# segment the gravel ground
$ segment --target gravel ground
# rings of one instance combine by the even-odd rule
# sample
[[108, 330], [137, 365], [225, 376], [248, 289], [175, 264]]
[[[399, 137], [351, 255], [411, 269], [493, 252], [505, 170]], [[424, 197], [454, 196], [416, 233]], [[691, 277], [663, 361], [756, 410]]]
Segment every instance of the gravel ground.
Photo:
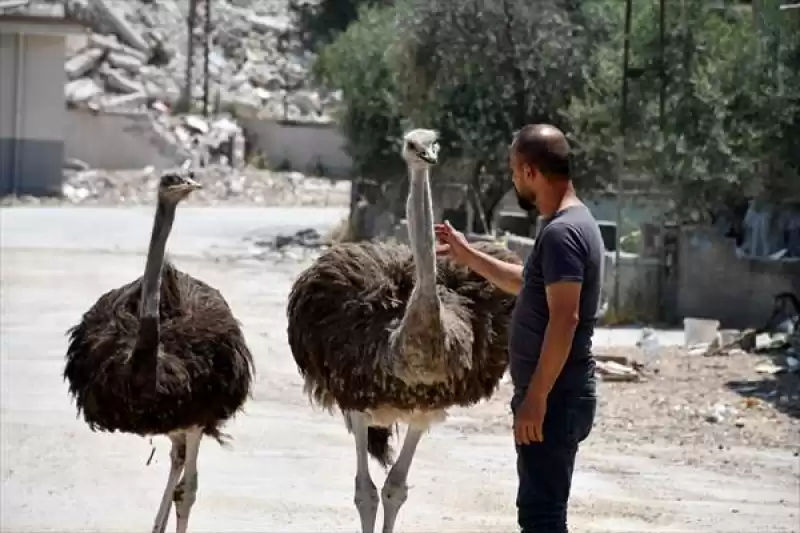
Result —
[[[754, 463], [744, 450], [779, 450], [797, 458], [800, 430], [800, 375], [788, 373], [777, 376], [765, 376], [754, 369], [768, 357], [744, 353], [726, 356], [710, 357], [688, 355], [687, 350], [676, 346], [662, 347], [659, 365], [645, 361], [636, 347], [604, 346], [596, 350], [597, 354], [620, 355], [644, 363], [646, 376], [639, 382], [601, 382], [599, 386], [599, 414], [591, 439], [624, 453], [652, 448], [650, 455], [691, 466], [701, 466], [723, 472], [735, 471], [742, 474], [771, 476], [778, 473]], [[505, 407], [512, 394], [511, 387], [506, 384], [486, 406], [486, 415], [493, 418], [492, 428], [499, 432], [510, 431], [511, 427]], [[462, 428], [466, 431], [485, 431], [485, 425]]]
[[[148, 229], [149, 209], [87, 209], [2, 209], [0, 271], [2, 286], [0, 353], [2, 360], [2, 487], [0, 515], [3, 531], [120, 532], [149, 528], [166, 477], [167, 445], [157, 438], [154, 466], [143, 467], [150, 450], [146, 440], [130, 436], [91, 433], [75, 415], [61, 378], [65, 331], [102, 292], [140, 274]], [[796, 450], [791, 447], [799, 425], [786, 404], [777, 409], [770, 395], [746, 408], [744, 396], [732, 391], [726, 383], [764, 379], [755, 372], [759, 356], [694, 357], [666, 348], [657, 375], [640, 383], [601, 383], [598, 423], [580, 453], [573, 491], [571, 522], [575, 532], [796, 533], [800, 524]], [[256, 357], [258, 375], [254, 393], [245, 413], [227, 427], [235, 439], [231, 450], [207, 442], [200, 451], [200, 491], [192, 516], [192, 531], [354, 531], [358, 522], [352, 499], [354, 467], [352, 440], [338, 419], [309, 406], [285, 341], [285, 302], [289, 285], [305, 263], [260, 261], [238, 254], [250, 233], [267, 231], [270, 223], [289, 226], [313, 219], [308, 209], [289, 210], [196, 208], [183, 209], [169, 247], [179, 266], [222, 290], [239, 318]], [[514, 463], [508, 407], [511, 389], [506, 382], [491, 400], [468, 409], [453, 409], [450, 418], [423, 439], [412, 472], [410, 497], [399, 518], [398, 531], [511, 531], [514, 525]], [[597, 352], [634, 354], [635, 332], [599, 329]], [[714, 424], [705, 418], [717, 402], [740, 410]], [[331, 210], [314, 218], [331, 225], [339, 214]], [[372, 464], [374, 483], [383, 484], [383, 474]], [[212, 261], [228, 254], [232, 260]], [[102, 234], [88, 230], [104, 226]]]

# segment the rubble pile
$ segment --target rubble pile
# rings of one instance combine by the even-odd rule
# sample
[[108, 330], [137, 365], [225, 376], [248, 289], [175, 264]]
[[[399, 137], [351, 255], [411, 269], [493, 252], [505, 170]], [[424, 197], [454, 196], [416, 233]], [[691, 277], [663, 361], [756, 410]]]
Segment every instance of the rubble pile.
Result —
[[[224, 202], [268, 206], [347, 206], [349, 202], [349, 182], [306, 176], [297, 172], [277, 172], [253, 169], [232, 170], [222, 165], [213, 165], [195, 171], [195, 178], [203, 185], [203, 189], [197, 190], [185, 201], [187, 205], [216, 205]], [[110, 171], [81, 168], [80, 162], [72, 162], [72, 169], [65, 170], [65, 180], [62, 198], [5, 197], [1, 203], [8, 205], [62, 203], [66, 202], [77, 205], [137, 205], [154, 203], [157, 185], [160, 173], [152, 167], [140, 170], [126, 171]]]
[[[68, 0], [67, 10], [94, 31], [82, 48], [73, 50], [65, 65], [68, 81], [65, 91], [68, 103], [73, 106], [87, 107], [98, 111], [151, 108], [156, 102], [172, 109], [179, 101], [186, 74], [187, 26], [188, 0], [164, 0], [157, 2], [114, 0]], [[233, 111], [238, 115], [308, 121], [329, 122], [331, 112], [340, 100], [338, 92], [328, 93], [312, 89], [307, 81], [312, 55], [294, 38], [286, 0], [222, 0], [213, 2], [210, 40], [209, 67], [211, 102], [219, 109]], [[194, 63], [192, 91], [195, 102], [203, 95], [202, 60]], [[195, 36], [196, 57], [201, 58], [201, 28], [197, 28]]]

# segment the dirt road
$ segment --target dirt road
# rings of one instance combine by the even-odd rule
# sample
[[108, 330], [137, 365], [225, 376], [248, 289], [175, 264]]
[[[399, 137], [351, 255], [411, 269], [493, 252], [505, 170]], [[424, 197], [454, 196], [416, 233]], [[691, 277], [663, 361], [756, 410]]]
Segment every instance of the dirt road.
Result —
[[[2, 395], [2, 484], [0, 518], [3, 532], [113, 532], [144, 531], [150, 528], [166, 478], [169, 451], [166, 439], [157, 439], [154, 463], [144, 466], [151, 450], [147, 441], [138, 437], [93, 433], [76, 417], [61, 378], [66, 331], [102, 292], [140, 275], [148, 226], [136, 231], [136, 247], [89, 251], [71, 241], [59, 242], [66, 233], [63, 226], [49, 228], [16, 219], [11, 210], [3, 210], [2, 223], [0, 344]], [[357, 515], [352, 503], [355, 462], [353, 444], [339, 418], [311, 408], [307, 401], [285, 340], [285, 297], [299, 266], [291, 262], [274, 265], [252, 261], [220, 263], [177, 253], [177, 265], [221, 289], [241, 321], [256, 359], [258, 373], [254, 396], [246, 412], [227, 427], [235, 439], [231, 450], [204, 441], [199, 458], [199, 492], [190, 527], [196, 532], [357, 531]], [[716, 443], [689, 441], [683, 446], [654, 438], [648, 445], [606, 428], [603, 421], [581, 452], [575, 483], [571, 520], [575, 532], [621, 532], [785, 533], [798, 531], [798, 460], [790, 449], [765, 446], [719, 449]], [[422, 441], [410, 476], [410, 498], [399, 516], [398, 531], [513, 531], [515, 477], [507, 408], [507, 387], [493, 400], [472, 409], [458, 409]], [[687, 463], [687, 445], [700, 457], [715, 452], [735, 458], [730, 469]], [[604, 402], [601, 417], [615, 412], [613, 395], [623, 384], [603, 388]], [[184, 224], [176, 227], [178, 248], [191, 241], [187, 234], [199, 231]], [[33, 245], [7, 233], [9, 227], [30, 232]], [[124, 224], [81, 222], [102, 232]], [[378, 487], [383, 483], [383, 475], [374, 463], [371, 468]], [[693, 432], [691, 425], [675, 431]]]

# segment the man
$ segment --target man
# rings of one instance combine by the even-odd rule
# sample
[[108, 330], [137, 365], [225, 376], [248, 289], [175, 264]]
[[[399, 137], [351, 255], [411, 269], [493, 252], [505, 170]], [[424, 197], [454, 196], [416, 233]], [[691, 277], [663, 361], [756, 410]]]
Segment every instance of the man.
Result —
[[545, 222], [524, 267], [502, 262], [470, 247], [463, 236], [447, 223], [436, 225], [435, 230], [439, 243], [437, 254], [448, 256], [478, 273], [503, 290], [517, 295], [509, 341], [510, 371], [514, 389], [512, 402], [519, 482], [517, 500], [519, 526], [523, 533], [567, 533], [567, 507], [574, 464], [579, 444], [589, 435], [594, 421], [596, 406], [594, 360], [591, 354], [591, 340], [599, 309], [604, 252], [604, 245], [598, 225], [587, 207], [578, 199], [570, 177], [569, 146], [563, 132], [550, 125], [527, 125], [517, 133], [510, 148], [510, 161], [515, 189], [520, 206], [527, 211], [535, 205]]

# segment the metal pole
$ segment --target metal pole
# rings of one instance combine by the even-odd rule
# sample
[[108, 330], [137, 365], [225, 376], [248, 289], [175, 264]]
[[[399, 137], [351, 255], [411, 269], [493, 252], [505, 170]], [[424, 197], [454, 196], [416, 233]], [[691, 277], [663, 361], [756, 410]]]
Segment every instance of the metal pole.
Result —
[[[662, 138], [662, 143], [665, 130], [665, 106], [667, 77], [666, 75], [665, 52], [666, 41], [665, 30], [665, 0], [659, 0], [659, 35], [660, 57], [660, 75], [661, 79], [659, 101], [659, 120]], [[666, 168], [662, 161], [662, 174]]]
[[625, 153], [627, 121], [628, 75], [632, 10], [632, 0], [626, 0], [625, 17], [623, 62], [622, 75], [620, 130], [620, 138], [618, 142], [618, 167], [616, 183], [617, 200], [616, 205], [616, 231], [613, 306], [615, 314], [619, 317], [620, 309], [620, 289], [619, 285], [620, 273], [622, 210], [624, 158]]
[[204, 116], [208, 118], [209, 112], [209, 85], [210, 81], [209, 76], [209, 61], [211, 34], [211, 0], [205, 0], [204, 40], [204, 63], [203, 67], [204, 75], [203, 112]]
[[191, 111], [192, 95], [192, 75], [194, 59], [194, 31], [196, 19], [197, 0], [189, 0], [189, 11], [187, 21], [188, 40], [187, 45], [185, 84], [183, 89], [182, 104], [186, 111]]

